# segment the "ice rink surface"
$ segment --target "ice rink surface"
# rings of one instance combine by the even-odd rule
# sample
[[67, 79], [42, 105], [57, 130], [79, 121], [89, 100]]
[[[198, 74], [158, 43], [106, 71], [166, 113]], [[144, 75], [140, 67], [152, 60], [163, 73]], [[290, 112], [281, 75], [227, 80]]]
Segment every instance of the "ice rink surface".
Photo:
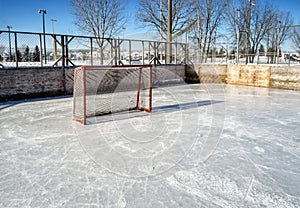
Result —
[[0, 207], [162, 207], [280, 207], [284, 208], [300, 207], [300, 92], [294, 91], [225, 85], [205, 84], [196, 84], [154, 88], [153, 93], [153, 113], [137, 112], [126, 112], [87, 119], [89, 124], [84, 126], [71, 120], [72, 114], [72, 97], [62, 97], [34, 100], [0, 103]]

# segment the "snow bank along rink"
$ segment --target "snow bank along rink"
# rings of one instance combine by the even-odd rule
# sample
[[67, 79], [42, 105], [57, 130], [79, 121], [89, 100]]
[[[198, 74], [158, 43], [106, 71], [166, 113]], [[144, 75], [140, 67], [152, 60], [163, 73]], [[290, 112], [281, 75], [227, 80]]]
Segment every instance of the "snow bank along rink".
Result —
[[231, 85], [195, 84], [163, 87], [153, 89], [153, 110], [150, 114], [143, 112], [127, 112], [88, 119], [88, 125], [84, 126], [71, 120], [72, 110], [72, 97], [63, 97], [0, 103], [0, 207], [277, 207], [300, 207], [300, 91], [294, 91], [236, 86]]

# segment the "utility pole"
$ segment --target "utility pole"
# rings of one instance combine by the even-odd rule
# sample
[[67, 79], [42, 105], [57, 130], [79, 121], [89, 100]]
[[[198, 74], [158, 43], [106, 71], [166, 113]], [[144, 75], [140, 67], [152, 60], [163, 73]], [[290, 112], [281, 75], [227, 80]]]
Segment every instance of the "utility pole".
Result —
[[280, 29], [281, 21], [278, 21], [279, 26], [278, 27], [277, 42], [277, 65], [279, 63], [280, 49]]
[[167, 64], [170, 64], [172, 61], [172, 44], [171, 46], [172, 38], [172, 0], [168, 0], [168, 19], [167, 36], [167, 55], [166, 53], [167, 61], [166, 59]]
[[162, 20], [163, 16], [162, 7], [162, 0], [160, 0], [160, 40], [162, 43], [162, 30], [163, 24]]
[[[163, 30], [162, 31], [163, 25], [163, 20], [162, 22], [163, 17], [162, 4], [163, 4], [162, 0], [160, 0], [160, 32], [159, 30], [160, 36], [160, 42], [162, 42], [163, 38], [162, 34]], [[163, 54], [161, 53], [160, 52], [159, 57], [160, 55], [159, 60], [161, 60], [162, 62], [163, 58]]]
[[38, 10], [38, 13], [42, 14], [42, 19], [43, 33], [44, 49], [44, 56], [45, 64], [47, 64], [46, 50], [46, 46], [45, 33], [45, 19], [44, 17], [46, 13], [46, 10], [42, 9]]
[[9, 38], [9, 60], [11, 61], [12, 54], [11, 51], [11, 41], [10, 32], [12, 28], [12, 26], [7, 25], [8, 32]]
[[237, 19], [238, 17], [237, 24], [237, 54], [236, 61], [238, 65], [239, 63], [239, 45], [240, 31], [240, 10], [241, 9], [237, 8]]

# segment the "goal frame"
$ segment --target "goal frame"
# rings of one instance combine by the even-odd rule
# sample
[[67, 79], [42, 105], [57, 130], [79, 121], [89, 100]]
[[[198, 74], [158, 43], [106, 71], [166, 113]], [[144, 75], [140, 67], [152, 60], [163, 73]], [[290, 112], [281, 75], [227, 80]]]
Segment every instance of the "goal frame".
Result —
[[[121, 112], [133, 110], [144, 111], [150, 113], [152, 109], [152, 87], [153, 89], [152, 82], [152, 65], [116, 65], [112, 66], [83, 66], [77, 67], [74, 69], [74, 73], [73, 78], [74, 78], [73, 87], [73, 103], [72, 120], [73, 120], [82, 124], [85, 125], [87, 120], [87, 103], [86, 99], [87, 95], [86, 82], [86, 72], [92, 70], [102, 70], [106, 71], [111, 70], [127, 70], [134, 69], [139, 70], [138, 75], [138, 79], [136, 95], [136, 105], [134, 109], [130, 109], [122, 110]], [[141, 87], [141, 82], [142, 70], [149, 70], [149, 85], [147, 90], [149, 90], [148, 99], [148, 108], [144, 108], [139, 106], [140, 95]], [[82, 86], [83, 98], [82, 102], [83, 108], [83, 118], [77, 118], [75, 117], [76, 105], [77, 100], [75, 94], [76, 96], [77, 75], [77, 71], [81, 69], [82, 77]], [[97, 116], [99, 115], [94, 115]]]

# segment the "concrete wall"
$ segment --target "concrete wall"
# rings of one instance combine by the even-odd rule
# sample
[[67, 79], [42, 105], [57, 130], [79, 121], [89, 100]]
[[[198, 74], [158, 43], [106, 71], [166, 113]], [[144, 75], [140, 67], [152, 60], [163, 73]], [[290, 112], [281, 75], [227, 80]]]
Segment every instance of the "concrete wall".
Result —
[[[0, 69], [0, 101], [16, 100], [42, 97], [64, 95], [73, 93], [73, 68], [68, 68], [64, 69], [58, 68], [21, 68], [17, 69]], [[159, 66], [153, 67], [153, 83], [156, 85], [161, 85], [175, 83], [184, 82], [185, 76], [185, 66], [181, 65], [163, 65]]]

